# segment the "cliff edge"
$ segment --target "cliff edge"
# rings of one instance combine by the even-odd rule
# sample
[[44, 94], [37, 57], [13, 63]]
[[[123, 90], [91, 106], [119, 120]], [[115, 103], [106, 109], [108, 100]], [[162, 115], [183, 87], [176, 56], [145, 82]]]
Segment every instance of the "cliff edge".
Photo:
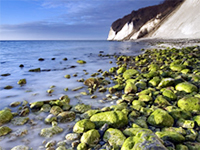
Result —
[[200, 0], [165, 0], [164, 2], [158, 5], [142, 8], [136, 11], [132, 11], [131, 14], [124, 16], [124, 17], [113, 22], [107, 40], [115, 40], [119, 41], [124, 40], [131, 40], [143, 38], [164, 38], [171, 39], [178, 38], [176, 39], [183, 38], [191, 38], [193, 39], [200, 38], [200, 25], [199, 27], [200, 21], [199, 17], [200, 15]]

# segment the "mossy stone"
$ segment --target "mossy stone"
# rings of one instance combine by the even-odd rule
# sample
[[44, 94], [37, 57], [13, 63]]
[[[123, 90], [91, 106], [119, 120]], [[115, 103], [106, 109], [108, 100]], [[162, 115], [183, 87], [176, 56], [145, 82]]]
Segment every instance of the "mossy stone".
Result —
[[80, 104], [76, 104], [78, 105], [73, 106], [71, 110], [76, 112], [79, 113], [83, 113], [91, 109], [91, 105]]
[[135, 84], [137, 88], [143, 90], [147, 88], [147, 86], [146, 82], [142, 81], [138, 81], [140, 82], [136, 82], [136, 84]]
[[60, 113], [64, 111], [58, 106], [53, 106], [50, 111], [50, 113], [56, 116]]
[[87, 111], [81, 115], [82, 118], [87, 119], [88, 119], [93, 115], [100, 112], [99, 110], [89, 110]]
[[20, 79], [17, 83], [20, 85], [26, 84], [26, 82], [27, 84], [26, 79]]
[[141, 101], [146, 102], [151, 102], [153, 100], [151, 96], [147, 95], [139, 95], [139, 99], [137, 100]]
[[85, 80], [84, 83], [86, 86], [93, 87], [94, 85], [98, 85], [99, 83], [99, 81], [95, 78], [89, 78]]
[[40, 133], [41, 136], [43, 137], [47, 137], [48, 138], [53, 136], [53, 135], [61, 133], [63, 130], [63, 129], [56, 125], [51, 126], [53, 127], [47, 128], [43, 128]]
[[23, 125], [29, 121], [29, 118], [25, 117], [16, 117], [12, 119], [11, 122], [12, 124], [17, 125]]
[[57, 117], [57, 119], [58, 121], [63, 123], [66, 122], [70, 122], [74, 120], [75, 120], [75, 116], [76, 116], [75, 112], [71, 111], [66, 111], [59, 113]]
[[188, 150], [188, 147], [185, 145], [181, 144], [177, 144], [175, 148], [177, 149], [175, 150]]
[[165, 78], [163, 79], [162, 79], [160, 83], [159, 82], [158, 87], [162, 87], [160, 88], [171, 86], [174, 84], [174, 79], [172, 78]]
[[148, 82], [149, 86], [151, 86], [155, 87], [160, 83], [161, 79], [157, 76], [156, 77], [152, 77], [154, 78], [152, 79]]
[[87, 62], [83, 60], [77, 60], [77, 63], [81, 64], [85, 64]]
[[87, 145], [85, 143], [81, 143], [77, 146], [77, 150], [88, 150]]
[[156, 132], [155, 134], [161, 139], [165, 141], [170, 141], [174, 143], [181, 143], [185, 141], [185, 137], [179, 133], [170, 131], [164, 131], [160, 132]]
[[191, 97], [185, 97], [179, 100], [178, 101], [177, 105], [179, 105], [177, 106], [183, 110], [194, 112], [199, 112], [200, 110], [200, 98], [196, 97], [189, 96]]
[[137, 92], [137, 88], [136, 85], [130, 82], [128, 82], [125, 87], [124, 92], [125, 94], [132, 93], [136, 93]]
[[99, 142], [100, 136], [100, 135], [98, 131], [99, 130], [92, 129], [84, 133], [83, 134], [81, 138], [81, 143], [84, 143], [90, 146], [91, 147], [97, 146], [95, 145]]
[[177, 91], [183, 91], [187, 93], [198, 92], [198, 88], [194, 85], [188, 82], [184, 82], [177, 84], [175, 88]]
[[181, 127], [170, 127], [168, 128], [163, 128], [162, 131], [167, 132], [175, 132], [176, 134], [176, 132], [182, 135], [186, 135], [186, 131]]
[[157, 109], [148, 117], [147, 122], [152, 125], [158, 127], [169, 127], [173, 126], [174, 122], [174, 120], [165, 110], [159, 109]]
[[179, 119], [176, 123], [177, 126], [185, 128], [192, 129], [195, 127], [195, 122], [192, 120]]
[[74, 125], [73, 130], [73, 132], [78, 133], [83, 133], [91, 129], [94, 129], [95, 128], [95, 124], [88, 119], [84, 119], [79, 121]]
[[98, 128], [102, 126], [106, 123], [110, 126], [115, 128], [119, 128], [124, 126], [128, 124], [128, 120], [127, 115], [126, 116], [123, 112], [119, 111], [106, 111], [108, 112], [103, 112], [95, 114], [90, 118], [91, 121], [95, 123], [96, 127], [98, 127]]
[[165, 89], [162, 93], [162, 95], [168, 99], [169, 100], [175, 101], [177, 98], [177, 97], [173, 91], [169, 89]]
[[154, 103], [155, 104], [156, 104], [161, 107], [164, 107], [172, 105], [161, 95], [158, 95], [155, 100]]
[[127, 138], [124, 142], [121, 148], [121, 150], [134, 150], [133, 147], [134, 149], [135, 140], [134, 142], [134, 138], [135, 137], [131, 136]]
[[44, 102], [42, 101], [36, 101], [38, 102], [34, 102], [30, 104], [30, 108], [33, 109], [37, 109], [41, 108], [44, 104]]
[[8, 134], [13, 130], [6, 126], [1, 126], [0, 129], [0, 137]]
[[24, 145], [19, 145], [14, 147], [10, 150], [29, 150], [29, 147]]
[[125, 72], [126, 70], [126, 68], [125, 67], [121, 67], [117, 70], [117, 74], [120, 74]]
[[122, 145], [124, 142], [126, 138], [120, 130], [112, 128], [110, 128], [107, 130], [106, 131], [103, 136], [103, 140], [106, 142], [107, 142], [112, 146], [122, 146]]
[[200, 142], [186, 142], [183, 144], [187, 146], [189, 150], [200, 150]]
[[198, 125], [200, 128], [200, 115], [196, 115], [198, 116], [194, 116], [193, 119]]
[[175, 65], [170, 65], [170, 69], [173, 71], [178, 71], [178, 72], [186, 68], [186, 66], [185, 65], [177, 64], [173, 64]]
[[125, 80], [130, 79], [134, 76], [138, 74], [139, 72], [135, 69], [130, 69], [126, 70], [123, 74], [123, 77]]
[[0, 126], [3, 124], [8, 123], [13, 117], [13, 116], [10, 110], [8, 109], [3, 109], [5, 110], [1, 110], [0, 113]]
[[131, 128], [126, 128], [123, 132], [124, 135], [129, 136], [135, 136], [137, 133], [142, 132], [147, 132], [151, 133], [152, 131], [149, 129], [143, 128], [139, 127], [141, 128], [135, 127]]

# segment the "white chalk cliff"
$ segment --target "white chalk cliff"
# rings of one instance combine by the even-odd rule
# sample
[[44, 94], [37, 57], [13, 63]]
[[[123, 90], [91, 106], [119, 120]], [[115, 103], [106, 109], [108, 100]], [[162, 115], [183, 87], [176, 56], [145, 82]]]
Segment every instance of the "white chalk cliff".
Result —
[[121, 19], [116, 20], [112, 25], [107, 40], [119, 40], [117, 41], [126, 40], [132, 40], [142, 38], [157, 38], [176, 39], [185, 38], [200, 39], [200, 0], [165, 0], [162, 4], [148, 7], [137, 10], [126, 16]]

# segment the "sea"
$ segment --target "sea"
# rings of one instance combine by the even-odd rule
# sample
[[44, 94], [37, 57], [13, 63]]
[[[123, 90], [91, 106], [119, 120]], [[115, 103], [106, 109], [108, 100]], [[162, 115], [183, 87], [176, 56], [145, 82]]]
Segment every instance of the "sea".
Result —
[[[142, 53], [141, 49], [149, 46], [147, 43], [141, 42], [126, 41], [122, 42], [101, 40], [99, 41], [90, 41], [86, 40], [80, 41], [75, 41], [70, 40], [66, 41], [0, 41], [0, 111], [6, 107], [10, 108], [10, 104], [17, 101], [21, 102], [26, 101], [30, 103], [37, 101], [43, 101], [57, 99], [66, 94], [70, 99], [70, 104], [74, 105], [78, 103], [90, 104], [94, 108], [101, 108], [110, 105], [114, 105], [115, 102], [102, 103], [101, 99], [105, 98], [108, 92], [104, 93], [95, 92], [94, 94], [98, 98], [92, 99], [86, 95], [82, 95], [81, 92], [87, 92], [87, 87], [81, 82], [77, 80], [90, 78], [93, 73], [97, 73], [100, 68], [103, 71], [107, 71], [112, 67], [116, 67], [116, 60], [112, 55], [130, 55], [134, 56]], [[39, 135], [41, 128], [48, 127], [50, 125], [45, 125], [42, 120], [44, 119], [42, 115], [32, 116], [32, 117], [38, 124], [33, 128], [28, 125], [26, 127], [29, 133], [24, 137], [17, 138], [9, 137], [0, 138], [0, 147], [6, 150], [18, 145], [27, 145], [37, 150], [42, 143], [42, 139]], [[61, 137], [63, 138], [69, 131], [71, 129], [64, 124], [60, 126], [70, 129], [60, 135], [48, 140], [54, 140], [59, 141]], [[13, 134], [24, 127], [16, 127], [10, 123], [8, 124], [13, 130]], [[20, 86], [17, 82], [21, 79], [26, 79], [26, 84]], [[41, 72], [30, 72], [29, 69], [35, 69], [40, 68]], [[76, 60], [83, 60], [87, 62], [84, 64], [78, 64]], [[73, 91], [73, 89], [79, 87], [84, 87], [77, 91]], [[14, 87], [10, 89], [4, 89], [8, 85]], [[71, 75], [70, 79], [65, 78], [64, 75]], [[52, 88], [52, 93], [46, 92]], [[23, 68], [19, 66], [23, 64]], [[43, 61], [38, 61], [42, 58]], [[2, 75], [7, 74], [7, 77]], [[108, 87], [113, 85], [111, 83]], [[68, 91], [63, 89], [68, 89]], [[31, 115], [29, 115], [30, 119]], [[69, 122], [68, 126], [70, 126]]]

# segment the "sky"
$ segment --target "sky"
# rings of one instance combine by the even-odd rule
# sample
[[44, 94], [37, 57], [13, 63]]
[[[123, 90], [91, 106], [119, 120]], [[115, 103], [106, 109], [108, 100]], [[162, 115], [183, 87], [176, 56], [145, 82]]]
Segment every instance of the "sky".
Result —
[[130, 13], [134, 10], [138, 10], [140, 8], [157, 4], [161, 3], [164, 0], [0, 0], [0, 40], [106, 40], [112, 23], [116, 20]]

